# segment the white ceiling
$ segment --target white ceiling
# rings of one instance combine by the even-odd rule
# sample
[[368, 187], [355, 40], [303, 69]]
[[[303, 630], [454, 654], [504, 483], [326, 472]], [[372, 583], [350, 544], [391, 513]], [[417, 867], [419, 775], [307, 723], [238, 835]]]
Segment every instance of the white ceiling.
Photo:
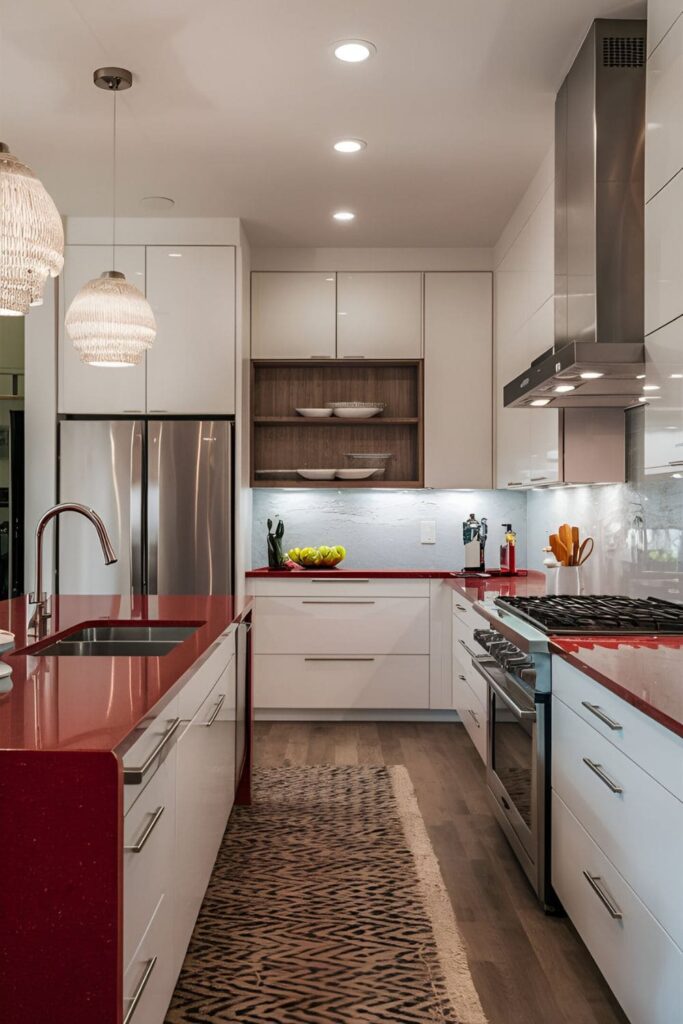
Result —
[[[554, 95], [591, 20], [597, 16], [642, 16], [644, 3], [613, 0], [20, 0], [0, 0], [0, 137], [39, 174], [63, 214], [95, 215], [109, 212], [111, 203], [111, 96], [93, 87], [92, 71], [100, 65], [121, 65], [134, 71], [135, 87], [119, 97], [119, 212], [144, 216], [140, 198], [147, 195], [173, 196], [175, 216], [242, 216], [253, 245], [270, 246], [484, 246], [493, 244], [551, 142]], [[378, 55], [363, 65], [343, 65], [331, 55], [330, 44], [343, 37], [367, 38], [377, 45]], [[331, 149], [335, 138], [362, 137], [369, 145], [360, 155], [340, 156]], [[331, 211], [343, 207], [357, 211], [357, 220], [349, 226], [331, 221]]]

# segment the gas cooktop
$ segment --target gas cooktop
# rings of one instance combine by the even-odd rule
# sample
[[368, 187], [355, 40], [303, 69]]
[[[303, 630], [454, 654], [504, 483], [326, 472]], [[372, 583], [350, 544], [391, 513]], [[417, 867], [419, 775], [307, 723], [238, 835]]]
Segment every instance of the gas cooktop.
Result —
[[601, 596], [580, 596], [510, 597], [495, 598], [495, 604], [528, 622], [547, 634], [560, 635], [640, 635], [647, 634], [670, 635], [683, 635], [683, 606], [675, 603], [652, 597], [640, 599], [609, 595]]

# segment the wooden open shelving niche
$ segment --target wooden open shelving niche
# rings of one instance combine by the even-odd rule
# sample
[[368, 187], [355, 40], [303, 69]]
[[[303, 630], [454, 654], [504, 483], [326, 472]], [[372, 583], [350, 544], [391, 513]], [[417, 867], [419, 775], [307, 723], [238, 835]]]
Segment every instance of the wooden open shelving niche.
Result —
[[[421, 360], [397, 360], [344, 359], [340, 360], [253, 360], [251, 367], [251, 480], [253, 487], [345, 488], [372, 487], [423, 487], [423, 369]], [[348, 458], [348, 453], [392, 452], [392, 458], [376, 464], [386, 468], [383, 478], [360, 480], [311, 481], [302, 479], [269, 479], [256, 473], [262, 469], [283, 470], [329, 468], [371, 468], [369, 463]], [[371, 419], [349, 420], [334, 417], [314, 419], [296, 415], [295, 408], [322, 408], [329, 401], [385, 402], [384, 413]]]

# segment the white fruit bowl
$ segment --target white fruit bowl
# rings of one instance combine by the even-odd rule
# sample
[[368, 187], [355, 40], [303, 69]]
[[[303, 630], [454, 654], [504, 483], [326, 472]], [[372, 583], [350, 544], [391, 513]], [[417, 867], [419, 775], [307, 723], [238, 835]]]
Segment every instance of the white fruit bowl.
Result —
[[296, 473], [304, 479], [311, 480], [333, 480], [337, 471], [334, 469], [298, 469]]
[[335, 417], [353, 419], [365, 419], [374, 417], [383, 411], [383, 407], [378, 406], [374, 407], [340, 407], [334, 408], [333, 412]]
[[336, 477], [341, 480], [361, 480], [368, 479], [374, 475], [377, 469], [340, 469], [336, 471]]
[[296, 412], [300, 415], [307, 418], [326, 418], [332, 416], [333, 410], [330, 408], [296, 408]]

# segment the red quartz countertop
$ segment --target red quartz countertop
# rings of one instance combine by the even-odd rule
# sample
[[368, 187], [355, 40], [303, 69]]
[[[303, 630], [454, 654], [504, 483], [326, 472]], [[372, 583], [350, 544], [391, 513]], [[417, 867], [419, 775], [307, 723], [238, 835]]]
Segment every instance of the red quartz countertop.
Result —
[[37, 642], [26, 636], [26, 624], [33, 610], [25, 597], [0, 602], [0, 628], [15, 633], [15, 648], [4, 652], [1, 659], [12, 667], [12, 689], [6, 694], [0, 693], [0, 750], [53, 751], [114, 751], [162, 698], [171, 699], [176, 684], [232, 622], [238, 621], [251, 607], [251, 597], [240, 600], [230, 596], [157, 596], [131, 598], [127, 596], [65, 596], [55, 597], [48, 635], [40, 643], [46, 644], [78, 625], [115, 621], [139, 625], [151, 622], [169, 625], [198, 624], [196, 631], [167, 655], [154, 657], [45, 657], [20, 653]]
[[491, 600], [499, 596], [513, 596], [517, 597], [536, 596], [545, 596], [547, 580], [545, 573], [528, 570], [525, 576], [495, 576], [485, 579], [475, 577], [459, 578], [455, 576], [448, 578], [446, 582], [452, 589], [461, 594], [472, 603]]
[[[470, 575], [465, 576], [462, 571], [410, 569], [381, 569], [369, 570], [332, 568], [327, 570], [299, 568], [291, 569], [270, 569], [266, 566], [246, 572], [246, 576], [252, 578], [303, 579], [315, 577], [320, 578], [373, 578], [396, 579], [400, 578], [415, 579], [471, 579]], [[511, 579], [511, 577], [496, 576], [491, 578], [502, 579]]]
[[641, 711], [678, 735], [683, 737], [683, 637], [559, 637], [552, 640], [553, 650], [571, 664]]

